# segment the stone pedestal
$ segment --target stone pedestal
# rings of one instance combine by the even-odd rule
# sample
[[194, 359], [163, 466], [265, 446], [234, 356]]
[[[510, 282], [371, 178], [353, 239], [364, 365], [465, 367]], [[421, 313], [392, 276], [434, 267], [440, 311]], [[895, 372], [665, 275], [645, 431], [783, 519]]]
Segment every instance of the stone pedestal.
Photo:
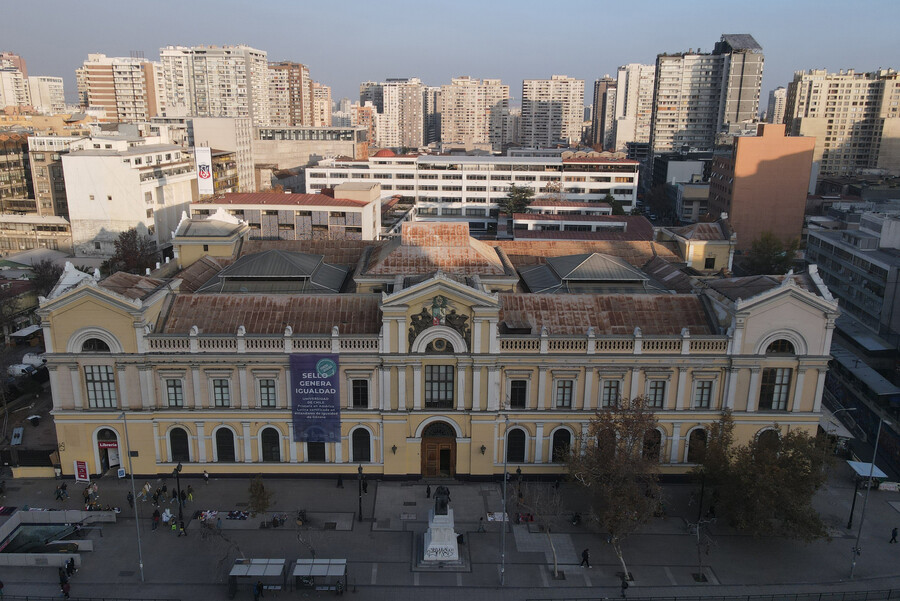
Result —
[[454, 562], [459, 560], [459, 556], [457, 540], [457, 535], [454, 531], [454, 517], [453, 510], [448, 508], [447, 515], [435, 515], [434, 509], [429, 510], [429, 525], [424, 537], [424, 549], [423, 562]]

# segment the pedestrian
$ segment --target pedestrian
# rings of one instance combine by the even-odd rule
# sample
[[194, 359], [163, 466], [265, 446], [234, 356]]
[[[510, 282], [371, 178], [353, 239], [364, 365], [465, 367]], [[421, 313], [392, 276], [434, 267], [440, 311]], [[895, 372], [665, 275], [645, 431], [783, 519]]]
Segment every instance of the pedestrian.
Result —
[[626, 592], [629, 586], [629, 585], [626, 574], [622, 576], [621, 587], [621, 596], [622, 598], [626, 598]]
[[216, 523], [216, 529], [217, 531], [221, 531], [222, 529], [222, 521], [220, 517], [218, 517]]
[[70, 557], [66, 564], [66, 571], [69, 578], [77, 572], [75, 565], [74, 557]]
[[168, 490], [167, 485], [165, 481], [163, 481], [161, 489], [160, 488], [162, 495], [160, 496], [164, 497], [168, 496]]
[[185, 527], [185, 523], [182, 519], [179, 523], [179, 532], [178, 537], [184, 536], [186, 537], [187, 536]]
[[63, 482], [61, 486], [62, 495], [66, 500], [69, 496], [69, 495], [67, 491], [67, 483]]
[[157, 489], [152, 496], [152, 501], [154, 506], [158, 507], [159, 505], [159, 489]]
[[254, 601], [258, 601], [259, 598], [264, 596], [264, 588], [262, 582], [258, 580], [254, 587]]
[[181, 490], [180, 496], [181, 506], [184, 507], [186, 506], [187, 498], [187, 494], [185, 490]]
[[152, 530], [156, 530], [158, 528], [161, 517], [161, 515], [157, 507], [152, 514]]
[[558, 476], [557, 476], [554, 482], [554, 489], [558, 491], [560, 487], [561, 481], [560, 477]]
[[55, 496], [56, 500], [61, 501], [65, 500], [64, 499], [62, 492], [61, 484], [56, 487]]
[[582, 552], [581, 556], [582, 560], [580, 566], [580, 567], [584, 567], [591, 568], [590, 561], [589, 562], [590, 556], [589, 549], [585, 548]]
[[58, 575], [59, 579], [60, 587], [67, 582], [68, 582], [68, 575], [66, 574], [66, 570], [62, 567], [61, 566], [58, 570]]
[[65, 599], [69, 599], [70, 597], [70, 583], [66, 582], [62, 584], [61, 589], [62, 594]]
[[479, 520], [479, 524], [477, 532], [482, 533], [486, 532], [485, 526], [484, 523], [484, 518], [480, 516]]
[[143, 502], [147, 502], [150, 498], [150, 492], [152, 487], [150, 482], [146, 481], [144, 486], [142, 487], [142, 491], [139, 497], [141, 497]]
[[362, 481], [362, 489], [364, 494], [367, 494], [368, 490], [368, 486], [367, 477], [363, 474]]
[[205, 469], [203, 472], [203, 477], [205, 484], [207, 484], [208, 486], [209, 480], [209, 475], [207, 471]]
[[338, 474], [336, 487], [339, 488], [344, 488], [344, 486], [342, 474]]
[[431, 498], [431, 489], [430, 484], [427, 484], [426, 487], [426, 498]]
[[129, 491], [126, 498], [130, 508], [134, 508], [134, 497], [133, 492]]
[[892, 530], [891, 534], [891, 538], [889, 542], [890, 543], [896, 543], [898, 542], [897, 538], [898, 534], [898, 528], [895, 526]]
[[187, 499], [188, 501], [193, 502], [193, 490], [192, 485], [188, 485], [187, 490]]
[[171, 498], [170, 503], [174, 503], [179, 500], [178, 499], [178, 493], [177, 489], [173, 488], [171, 494]]

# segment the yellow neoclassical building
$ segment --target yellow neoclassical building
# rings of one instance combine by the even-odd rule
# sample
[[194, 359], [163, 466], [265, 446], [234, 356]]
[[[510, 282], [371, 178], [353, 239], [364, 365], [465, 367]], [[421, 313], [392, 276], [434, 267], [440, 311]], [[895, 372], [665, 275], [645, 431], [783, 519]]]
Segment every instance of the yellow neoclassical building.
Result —
[[[464, 224], [406, 223], [399, 239], [371, 243], [235, 241], [232, 253], [201, 257], [167, 278], [119, 273], [101, 280], [68, 268], [39, 310], [46, 340], [62, 468], [69, 475], [74, 461], [85, 461], [91, 474], [126, 465], [129, 450], [136, 475], [164, 474], [180, 461], [188, 473], [320, 475], [355, 472], [361, 464], [366, 473], [401, 478], [434, 477], [487, 478], [503, 473], [504, 461], [530, 475], [550, 475], [563, 472], [562, 453], [578, 443], [593, 415], [621, 399], [642, 395], [656, 408], [660, 428], [647, 434], [644, 451], [659, 459], [663, 474], [686, 473], [705, 445], [706, 429], [727, 408], [733, 409], [738, 442], [778, 425], [815, 431], [837, 306], [815, 272], [784, 276], [702, 280], [691, 294], [675, 293], [640, 269], [649, 260], [680, 262], [672, 247], [654, 242], [539, 243], [475, 241]], [[194, 228], [204, 236], [233, 236], [235, 229], [223, 225]]]

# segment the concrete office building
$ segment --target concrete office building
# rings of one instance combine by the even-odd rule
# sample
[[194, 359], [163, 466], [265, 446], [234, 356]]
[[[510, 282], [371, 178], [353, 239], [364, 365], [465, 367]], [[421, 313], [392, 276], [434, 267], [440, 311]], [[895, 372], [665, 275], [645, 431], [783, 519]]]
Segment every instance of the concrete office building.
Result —
[[440, 86], [433, 86], [425, 88], [424, 95], [424, 144], [427, 145], [440, 142], [442, 138], [441, 130], [442, 108], [443, 104]]
[[192, 47], [170, 46], [160, 49], [160, 54], [169, 108], [191, 116], [202, 117], [249, 118], [254, 125], [268, 125], [271, 118], [269, 106], [269, 69], [266, 52], [243, 45], [231, 46], [201, 46]]
[[[99, 282], [70, 270], [38, 311], [45, 334], [55, 423], [65, 477], [76, 459], [85, 461], [91, 475], [125, 464], [122, 411], [126, 411], [131, 467], [140, 477], [170, 474], [179, 462], [187, 476], [236, 474], [354, 476], [359, 468], [370, 477], [496, 479], [510, 464], [527, 476], [551, 478], [566, 473], [565, 453], [577, 449], [596, 411], [616, 406], [621, 398], [645, 397], [660, 423], [643, 437], [642, 452], [659, 460], [662, 474], [688, 474], [700, 461], [714, 422], [731, 410], [736, 444], [789, 429], [816, 433], [837, 305], [812, 273], [773, 279], [754, 289], [739, 282], [693, 295], [640, 291], [612, 294], [607, 278], [641, 277], [635, 265], [600, 252], [543, 254], [558, 244], [511, 242], [518, 252], [469, 238], [465, 224], [405, 223], [401, 238], [386, 242], [280, 241], [225, 244], [217, 256], [239, 257], [225, 269], [210, 255], [176, 273], [177, 280], [117, 273]], [[334, 365], [336, 422], [321, 440], [306, 440], [305, 394], [295, 391], [302, 373], [290, 363], [305, 358], [314, 363], [326, 358]], [[230, 242], [240, 233], [238, 223], [191, 221], [190, 225]], [[536, 279], [559, 284], [545, 295], [525, 292]], [[609, 248], [609, 243], [596, 243], [585, 248]], [[220, 286], [203, 289], [214, 278]]]
[[38, 76], [30, 76], [28, 80], [31, 106], [39, 113], [48, 114], [64, 113], [66, 109], [64, 86], [64, 80], [60, 77]]
[[111, 121], [130, 122], [142, 122], [156, 116], [165, 114], [167, 105], [166, 90], [159, 63], [154, 63], [141, 58], [109, 57], [103, 54], [89, 54], [87, 59], [76, 72], [79, 101], [82, 107], [103, 108], [106, 112], [106, 118]]
[[650, 140], [653, 106], [653, 94], [655, 74], [655, 65], [630, 64], [619, 67], [617, 74], [615, 102], [614, 142], [612, 149], [622, 152], [626, 151], [629, 143], [648, 144]]
[[0, 254], [9, 254], [31, 249], [44, 248], [61, 251], [68, 254], [73, 252], [71, 233], [69, 223], [65, 218], [57, 216], [30, 213], [21, 215], [5, 214], [0, 215]]
[[28, 146], [29, 131], [21, 128], [0, 129], [0, 213], [17, 212], [35, 212], [35, 205], [31, 171], [29, 163]]
[[819, 165], [819, 171], [822, 176], [854, 175], [865, 169], [879, 169], [894, 175], [900, 175], [900, 76], [894, 69], [883, 69], [875, 72], [857, 73], [853, 70], [830, 73], [824, 70], [814, 70], [796, 73], [788, 87], [785, 121], [790, 135], [815, 137], [816, 142], [814, 159]]
[[783, 87], [778, 87], [770, 92], [766, 114], [766, 122], [776, 124], [784, 124], [787, 95], [787, 90]]
[[603, 144], [608, 137], [607, 132], [613, 131], [613, 124], [606, 119], [610, 114], [614, 115], [615, 101], [615, 89], [617, 85], [617, 81], [607, 75], [594, 82], [592, 118], [592, 137], [591, 141], [593, 146], [598, 146], [604, 149], [610, 149]]
[[196, 171], [193, 158], [176, 145], [157, 144], [155, 139], [147, 138], [129, 139], [89, 138], [70, 143], [70, 151], [62, 156], [69, 216], [75, 253], [79, 256], [112, 256], [116, 239], [121, 232], [134, 228], [154, 241], [161, 252], [171, 246], [172, 235], [183, 212], [187, 211], [196, 193]]
[[366, 160], [368, 156], [367, 130], [362, 127], [260, 127], [253, 129], [252, 158], [254, 165], [269, 165], [274, 170], [294, 169], [308, 166], [312, 162], [328, 157], [347, 157], [357, 160]]
[[718, 133], [732, 131], [758, 119], [759, 98], [764, 59], [762, 49], [750, 34], [724, 34], [711, 53], [660, 54], [657, 58], [654, 88], [654, 103], [651, 133], [651, 148], [654, 153], [680, 151], [684, 147], [701, 150], [713, 150]]
[[313, 104], [313, 114], [312, 125], [315, 127], [331, 127], [332, 123], [332, 108], [331, 87], [317, 82], [312, 82]]
[[17, 68], [11, 67], [0, 67], [0, 109], [7, 107], [18, 107], [25, 108], [31, 106], [30, 95], [27, 78]]
[[19, 55], [11, 52], [0, 52], [0, 68], [12, 68], [21, 72], [26, 79], [28, 76], [26, 60]]
[[736, 249], [748, 251], [756, 238], [769, 231], [785, 243], [801, 238], [815, 139], [808, 137], [785, 137], [785, 125], [760, 124], [757, 136], [736, 136], [732, 150], [715, 154], [713, 161], [709, 192], [709, 212], [715, 215], [726, 213], [737, 238]]
[[519, 133], [519, 143], [529, 147], [550, 147], [558, 145], [576, 145], [580, 143], [584, 106], [584, 81], [563, 75], [553, 75], [550, 80], [540, 79], [528, 79], [523, 81], [522, 96], [522, 114]]
[[253, 192], [257, 190], [257, 184], [255, 176], [252, 140], [253, 136], [253, 129], [249, 118], [228, 118], [195, 117], [187, 119], [187, 144], [191, 147], [197, 146], [214, 148], [234, 152], [238, 176], [238, 189], [242, 192]]
[[488, 79], [480, 80], [465, 76], [451, 79], [451, 84], [441, 86], [442, 105], [441, 122], [441, 139], [443, 144], [463, 147], [468, 150], [477, 148], [488, 149], [499, 152], [510, 137], [510, 123], [505, 123], [509, 110], [509, 86], [503, 85], [499, 79]]
[[33, 180], [36, 204], [36, 214], [43, 216], [49, 216], [53, 215], [68, 218], [68, 206], [66, 194], [64, 173], [62, 163], [62, 155], [68, 153], [72, 142], [85, 139], [81, 136], [30, 136], [28, 140], [29, 159]]
[[313, 126], [313, 98], [312, 83], [308, 67], [302, 64], [288, 61], [268, 63], [269, 84], [270, 124], [274, 126]]

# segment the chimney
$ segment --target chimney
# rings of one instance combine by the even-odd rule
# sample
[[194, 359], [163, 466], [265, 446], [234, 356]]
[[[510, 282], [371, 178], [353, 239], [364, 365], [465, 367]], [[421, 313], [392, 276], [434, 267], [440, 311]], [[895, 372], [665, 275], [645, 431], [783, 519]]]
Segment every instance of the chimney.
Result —
[[321, 195], [327, 196], [333, 198], [335, 197], [335, 193], [333, 188], [324, 188], [320, 190]]

